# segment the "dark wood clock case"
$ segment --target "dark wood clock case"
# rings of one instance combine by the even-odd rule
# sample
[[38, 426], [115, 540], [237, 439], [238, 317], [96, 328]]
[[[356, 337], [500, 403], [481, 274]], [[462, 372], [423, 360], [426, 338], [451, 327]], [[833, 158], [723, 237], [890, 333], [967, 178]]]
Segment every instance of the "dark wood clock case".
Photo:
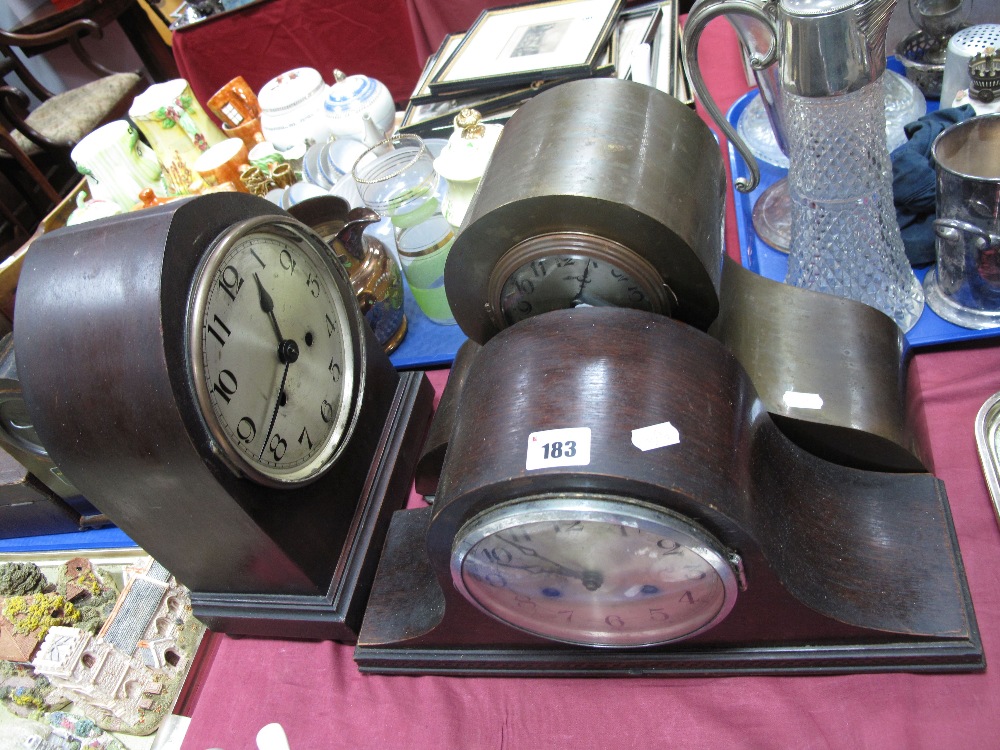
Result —
[[[400, 511], [394, 516], [354, 656], [362, 671], [393, 674], [584, 675], [815, 673], [892, 670], [969, 671], [985, 668], [984, 656], [943, 484], [930, 474], [868, 471], [837, 465], [805, 452], [778, 430], [738, 361], [716, 340], [682, 323], [632, 310], [585, 308], [547, 313], [503, 331], [480, 350], [466, 375], [433, 507]], [[707, 632], [669, 645], [634, 649], [592, 648], [554, 643], [503, 624], [474, 607], [455, 589], [449, 564], [453, 541], [462, 525], [487, 509], [535, 494], [605, 493], [665, 507], [695, 521], [743, 559], [747, 585], [727, 618]], [[525, 452], [531, 432], [589, 426], [593, 436], [589, 465], [526, 470]], [[678, 444], [644, 452], [631, 444], [631, 430], [670, 421], [681, 437]]]
[[15, 341], [25, 400], [40, 438], [57, 464], [86, 497], [191, 590], [194, 615], [215, 631], [264, 636], [354, 641], [391, 513], [404, 505], [432, 404], [432, 389], [422, 373], [397, 374], [353, 304], [360, 325], [359, 350], [364, 387], [353, 433], [335, 466], [319, 480], [295, 490], [271, 489], [236, 475], [221, 459], [198, 410], [186, 358], [185, 320], [189, 288], [200, 259], [214, 238], [237, 221], [264, 214], [286, 215], [267, 201], [238, 193], [221, 193], [172, 203], [132, 214], [70, 228], [37, 239], [26, 257], [17, 299]]

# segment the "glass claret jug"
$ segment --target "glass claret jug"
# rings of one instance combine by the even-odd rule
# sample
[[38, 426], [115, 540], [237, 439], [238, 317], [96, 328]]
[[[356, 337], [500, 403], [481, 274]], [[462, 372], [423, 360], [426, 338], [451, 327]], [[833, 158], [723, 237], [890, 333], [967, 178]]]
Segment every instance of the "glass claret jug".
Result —
[[750, 178], [736, 181], [737, 189], [749, 193], [759, 182], [759, 168], [752, 153], [709, 96], [697, 63], [698, 42], [705, 23], [722, 14], [730, 20], [748, 49], [761, 94], [778, 139], [789, 158], [789, 194], [791, 201], [791, 239], [786, 283], [867, 303], [892, 317], [905, 332], [920, 318], [924, 303], [923, 292], [906, 258], [893, 204], [890, 157], [886, 146], [883, 75], [886, 66], [885, 37], [895, 0], [697, 0], [685, 26], [686, 60], [698, 97], [749, 166]]

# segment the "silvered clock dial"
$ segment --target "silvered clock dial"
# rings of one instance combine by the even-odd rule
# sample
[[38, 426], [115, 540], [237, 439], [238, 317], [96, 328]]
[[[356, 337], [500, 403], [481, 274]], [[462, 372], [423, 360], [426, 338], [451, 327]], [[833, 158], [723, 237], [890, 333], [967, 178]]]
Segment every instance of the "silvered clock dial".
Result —
[[735, 604], [742, 562], [705, 531], [676, 513], [614, 496], [538, 497], [494, 508], [470, 520], [456, 536], [451, 557], [452, 579], [458, 590], [483, 611], [514, 627], [555, 640], [591, 646], [646, 646], [678, 641], [708, 629], [724, 619]]
[[328, 260], [295, 220], [269, 217], [243, 221], [219, 239], [207, 254], [192, 293], [189, 329], [193, 375], [201, 412], [224, 454], [239, 472], [261, 483], [283, 485], [311, 481], [326, 471], [349, 433], [351, 410], [358, 389], [353, 334], [345, 302], [351, 298], [342, 270]]

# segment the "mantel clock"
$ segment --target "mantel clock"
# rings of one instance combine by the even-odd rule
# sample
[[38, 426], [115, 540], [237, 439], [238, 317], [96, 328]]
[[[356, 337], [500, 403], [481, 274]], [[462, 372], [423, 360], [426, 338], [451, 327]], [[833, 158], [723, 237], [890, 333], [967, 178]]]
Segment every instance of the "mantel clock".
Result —
[[213, 194], [63, 230], [38, 239], [26, 257], [18, 290], [15, 342], [25, 402], [40, 439], [57, 464], [85, 496], [192, 591], [194, 614], [211, 628], [232, 633], [353, 640], [391, 511], [403, 505], [430, 410], [432, 391], [422, 374], [397, 374], [362, 317], [345, 270], [319, 236], [266, 201], [241, 194]]

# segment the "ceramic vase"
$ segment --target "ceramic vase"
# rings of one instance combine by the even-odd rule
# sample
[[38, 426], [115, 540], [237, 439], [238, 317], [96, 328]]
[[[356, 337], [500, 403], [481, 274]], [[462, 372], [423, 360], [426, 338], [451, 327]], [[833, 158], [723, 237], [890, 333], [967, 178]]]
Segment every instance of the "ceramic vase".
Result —
[[226, 137], [210, 118], [195, 98], [188, 82], [182, 78], [153, 85], [134, 99], [129, 115], [149, 142], [163, 166], [165, 180], [171, 192], [181, 195], [196, 192], [204, 185], [193, 165], [200, 155], [214, 144], [222, 142]]

